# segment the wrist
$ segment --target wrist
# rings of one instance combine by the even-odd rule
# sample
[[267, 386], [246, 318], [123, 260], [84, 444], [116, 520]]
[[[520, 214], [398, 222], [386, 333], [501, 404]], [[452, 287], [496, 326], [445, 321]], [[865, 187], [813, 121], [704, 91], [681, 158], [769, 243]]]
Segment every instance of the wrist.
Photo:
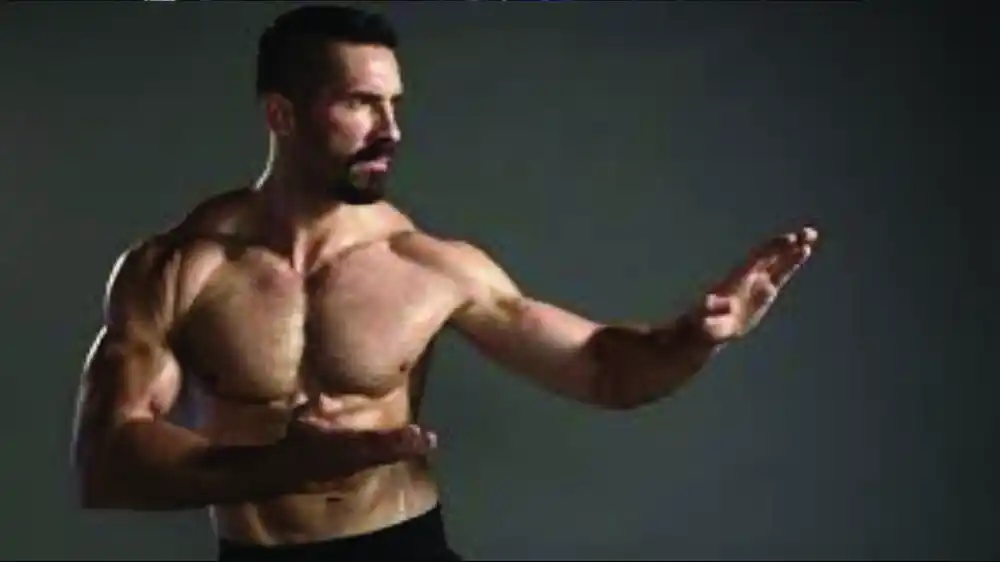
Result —
[[262, 474], [260, 476], [263, 481], [268, 481], [266, 485], [280, 488], [282, 493], [303, 493], [310, 487], [312, 479], [309, 468], [314, 465], [303, 458], [300, 448], [284, 439], [265, 447], [262, 452], [263, 461], [260, 465]]
[[666, 327], [658, 331], [656, 340], [662, 345], [676, 349], [682, 349], [710, 354], [722, 348], [723, 344], [715, 340], [703, 329], [701, 319], [693, 312], [686, 312], [678, 317]]

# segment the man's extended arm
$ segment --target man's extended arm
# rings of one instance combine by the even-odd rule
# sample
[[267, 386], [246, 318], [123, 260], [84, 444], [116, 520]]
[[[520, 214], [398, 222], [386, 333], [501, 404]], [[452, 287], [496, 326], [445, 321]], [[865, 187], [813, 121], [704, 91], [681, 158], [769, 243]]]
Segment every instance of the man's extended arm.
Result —
[[671, 321], [658, 325], [610, 325], [592, 321], [570, 311], [523, 295], [513, 281], [483, 252], [465, 243], [435, 243], [413, 244], [418, 257], [456, 281], [467, 292], [467, 302], [454, 317], [454, 324], [486, 354], [515, 371], [526, 375], [557, 393], [609, 409], [632, 409], [671, 394], [702, 369], [712, 355], [728, 342], [747, 333], [768, 310], [780, 289], [809, 256], [818, 233], [810, 227], [774, 238], [753, 251], [747, 262], [733, 270], [695, 306]]
[[522, 293], [511, 279], [484, 252], [464, 243], [414, 243], [410, 250], [421, 260], [458, 282], [469, 295], [467, 302], [453, 318], [454, 325], [486, 355], [513, 371], [524, 375], [558, 394], [607, 409], [627, 409], [642, 405], [669, 394], [700, 369], [717, 348], [680, 320], [662, 326], [608, 325], [593, 321], [557, 306], [530, 298]]

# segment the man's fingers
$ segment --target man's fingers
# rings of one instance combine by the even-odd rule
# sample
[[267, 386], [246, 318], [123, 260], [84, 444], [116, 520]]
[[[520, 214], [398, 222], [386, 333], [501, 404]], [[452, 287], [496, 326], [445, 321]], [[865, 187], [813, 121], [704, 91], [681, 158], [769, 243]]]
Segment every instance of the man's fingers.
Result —
[[812, 227], [804, 227], [794, 231], [782, 234], [771, 239], [752, 250], [744, 263], [734, 269], [711, 290], [720, 293], [732, 292], [749, 276], [756, 272], [766, 272], [779, 288], [809, 256], [813, 245], [818, 241], [818, 231]]
[[435, 433], [414, 425], [411, 425], [403, 428], [390, 430], [364, 432], [360, 433], [364, 455], [370, 463], [386, 463], [426, 454], [437, 447], [437, 437]]
[[416, 425], [409, 425], [409, 426], [389, 432], [386, 435], [389, 447], [394, 447], [398, 450], [405, 452], [407, 451], [417, 453], [428, 451], [436, 446], [437, 438], [434, 432], [424, 429]]
[[712, 292], [723, 294], [733, 292], [739, 285], [744, 278], [757, 268], [761, 266], [761, 260], [756, 257], [752, 257], [732, 270], [718, 283], [711, 288]]
[[779, 255], [773, 261], [766, 270], [773, 284], [779, 288], [785, 285], [811, 255], [813, 245], [818, 239], [818, 232], [809, 226], [800, 231], [788, 236], [789, 246]]
[[713, 288], [714, 292], [724, 293], [733, 291], [744, 279], [755, 271], [766, 271], [784, 251], [795, 246], [797, 238], [795, 234], [784, 234], [771, 239], [752, 250], [744, 263], [734, 269], [719, 283]]
[[329, 441], [331, 447], [339, 449], [348, 455], [357, 454], [363, 457], [374, 455], [378, 457], [423, 454], [437, 446], [437, 435], [414, 424], [399, 428], [380, 430], [358, 430], [345, 428], [310, 404], [303, 404], [293, 410], [294, 416], [289, 429], [312, 433], [317, 439]]
[[324, 432], [338, 431], [338, 427], [329, 419], [325, 417], [319, 412], [318, 412], [313, 404], [307, 403], [296, 407], [293, 411], [293, 424], [296, 424]]
[[303, 394], [292, 409], [291, 414], [292, 419], [297, 419], [305, 415], [307, 415], [313, 403], [307, 398]]
[[776, 260], [767, 270], [768, 275], [772, 283], [779, 288], [783, 287], [805, 262], [811, 254], [811, 249], [807, 246], [803, 247], [797, 248], [792, 252]]
[[321, 397], [317, 394], [300, 393], [297, 397], [291, 412], [291, 419], [296, 420], [315, 418], [321, 411]]
[[819, 235], [818, 230], [810, 226], [808, 226], [803, 228], [801, 232], [802, 237], [802, 242], [808, 245], [814, 244], [818, 241]]

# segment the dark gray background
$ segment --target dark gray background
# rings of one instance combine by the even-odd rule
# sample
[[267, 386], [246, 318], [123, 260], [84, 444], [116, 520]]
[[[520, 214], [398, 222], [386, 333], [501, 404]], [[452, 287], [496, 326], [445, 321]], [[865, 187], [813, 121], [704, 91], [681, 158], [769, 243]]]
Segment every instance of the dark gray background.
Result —
[[[445, 341], [430, 386], [425, 420], [443, 434], [438, 463], [453, 542], [467, 557], [784, 558], [983, 558], [1000, 555], [995, 360], [985, 347], [995, 333], [997, 253], [987, 200], [995, 186], [996, 69], [985, 12], [972, 3], [937, 8], [849, 3], [484, 3], [382, 5], [401, 29], [408, 101], [395, 195], [429, 229], [484, 244], [529, 292], [604, 320], [658, 319], [675, 312], [765, 236], [804, 220], [815, 221], [825, 236], [821, 249], [759, 332], [732, 348], [676, 398], [630, 414], [601, 413], [546, 395], [480, 359], [457, 338]], [[202, 197], [253, 179], [265, 158], [265, 130], [251, 93], [255, 34], [288, 3], [33, 3], [0, 5], [2, 219], [7, 376], [1, 558], [207, 558], [215, 553], [205, 514], [86, 514], [75, 508], [68, 481], [67, 456], [71, 412], [80, 365], [98, 324], [101, 293], [114, 258], [133, 239], [166, 226]]]

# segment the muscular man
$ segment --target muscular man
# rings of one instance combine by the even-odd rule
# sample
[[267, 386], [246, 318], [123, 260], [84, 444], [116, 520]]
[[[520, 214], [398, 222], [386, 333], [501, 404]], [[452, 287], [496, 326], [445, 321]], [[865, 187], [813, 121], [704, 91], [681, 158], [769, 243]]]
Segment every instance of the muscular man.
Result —
[[[117, 261], [107, 287], [104, 324], [86, 361], [75, 428], [74, 460], [82, 505], [90, 509], [171, 510], [210, 507], [220, 543], [220, 559], [455, 559], [443, 533], [437, 491], [426, 459], [436, 435], [415, 425], [431, 343], [445, 326], [455, 327], [488, 356], [553, 391], [601, 408], [631, 409], [671, 394], [728, 342], [747, 333], [769, 307], [780, 288], [809, 255], [817, 233], [808, 227], [768, 242], [677, 319], [649, 325], [610, 326], [526, 296], [491, 258], [473, 245], [428, 234], [385, 200], [384, 188], [400, 133], [395, 115], [403, 92], [393, 30], [384, 18], [345, 7], [300, 7], [278, 18], [259, 40], [256, 86], [270, 132], [271, 158], [258, 183], [204, 201], [173, 227], [135, 244]], [[196, 390], [198, 418], [189, 430], [167, 419], [185, 385]]]

